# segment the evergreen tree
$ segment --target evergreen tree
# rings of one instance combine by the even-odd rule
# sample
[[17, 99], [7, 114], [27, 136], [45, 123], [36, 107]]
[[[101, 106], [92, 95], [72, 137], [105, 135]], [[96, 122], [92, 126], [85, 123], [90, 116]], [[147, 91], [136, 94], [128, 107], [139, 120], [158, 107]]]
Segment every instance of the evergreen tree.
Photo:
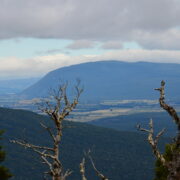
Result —
[[[0, 180], [8, 180], [11, 176], [12, 178], [12, 175], [9, 170], [9, 169], [5, 167], [2, 165], [0, 165], [0, 176]], [[2, 146], [0, 146], [0, 164], [5, 160], [5, 155], [6, 155], [5, 151], [2, 150]], [[0, 141], [2, 138], [1, 137], [3, 133], [3, 131], [0, 131]]]

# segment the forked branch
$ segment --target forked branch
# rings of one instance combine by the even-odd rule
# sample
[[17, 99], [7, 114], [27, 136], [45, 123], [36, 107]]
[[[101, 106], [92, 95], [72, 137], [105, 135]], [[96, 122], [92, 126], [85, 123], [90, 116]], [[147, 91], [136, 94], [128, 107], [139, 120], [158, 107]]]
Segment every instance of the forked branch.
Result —
[[155, 137], [154, 135], [154, 131], [153, 122], [151, 118], [149, 124], [149, 129], [140, 128], [142, 127], [139, 125], [137, 125], [138, 130], [143, 131], [148, 133], [148, 141], [151, 146], [151, 147], [153, 151], [153, 155], [154, 153], [155, 157], [161, 161], [163, 165], [166, 165], [166, 163], [165, 159], [161, 153], [160, 152], [158, 148], [158, 143], [159, 139], [163, 134], [165, 131], [165, 129], [162, 129]]
[[175, 109], [171, 106], [165, 103], [165, 81], [161, 81], [161, 87], [159, 88], [154, 89], [157, 90], [160, 92], [160, 96], [159, 101], [161, 107], [169, 113], [169, 114], [174, 120], [178, 126], [178, 127], [180, 131], [180, 119]]
[[22, 140], [13, 140], [10, 142], [18, 144], [26, 148], [30, 148], [31, 149], [39, 155], [45, 164], [49, 167], [49, 171], [44, 173], [45, 175], [49, 174], [52, 178], [52, 180], [65, 180], [72, 172], [68, 170], [64, 172], [63, 167], [59, 158], [60, 154], [59, 144], [60, 144], [62, 136], [63, 125], [63, 121], [76, 107], [79, 101], [80, 96], [83, 91], [83, 89], [79, 87], [80, 85], [78, 80], [78, 82], [76, 86], [75, 85], [76, 94], [75, 98], [74, 98], [71, 103], [67, 96], [67, 83], [63, 85], [59, 86], [58, 90], [53, 90], [51, 96], [47, 99], [43, 99], [43, 100], [40, 105], [39, 103], [39, 108], [41, 111], [49, 116], [53, 123], [52, 128], [49, 127], [42, 123], [39, 124], [48, 132], [48, 133], [52, 140], [52, 147], [47, 147], [34, 145]]
[[102, 180], [108, 180], [108, 178], [103, 175], [96, 167], [94, 162], [90, 154], [90, 150], [87, 155], [88, 155], [88, 159], [89, 158], [94, 170], [95, 171], [97, 176]]

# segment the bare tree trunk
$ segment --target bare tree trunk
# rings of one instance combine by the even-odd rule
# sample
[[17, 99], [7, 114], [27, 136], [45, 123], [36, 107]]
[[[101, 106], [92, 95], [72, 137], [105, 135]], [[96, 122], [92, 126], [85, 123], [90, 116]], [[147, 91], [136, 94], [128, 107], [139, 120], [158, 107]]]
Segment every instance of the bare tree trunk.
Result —
[[83, 91], [79, 86], [79, 80], [77, 84], [75, 87], [76, 91], [76, 95], [72, 102], [70, 103], [66, 93], [67, 89], [67, 83], [61, 86], [60, 86], [58, 90], [53, 90], [53, 94], [51, 94], [50, 99], [46, 100], [43, 100], [41, 105], [39, 105], [40, 110], [44, 113], [48, 115], [52, 121], [54, 126], [52, 130], [49, 126], [48, 128], [44, 123], [40, 123], [43, 128], [47, 131], [52, 140], [54, 146], [50, 147], [39, 146], [32, 144], [30, 144], [25, 141], [21, 140], [12, 140], [11, 142], [18, 144], [25, 147], [25, 148], [29, 148], [39, 154], [43, 162], [44, 163], [49, 167], [49, 171], [48, 172], [44, 172], [45, 176], [49, 174], [52, 178], [52, 180], [65, 180], [71, 173], [72, 172], [68, 170], [64, 172], [63, 167], [59, 158], [60, 154], [60, 150], [59, 145], [61, 141], [63, 128], [63, 120], [76, 108], [80, 96]]
[[165, 103], [165, 83], [163, 80], [161, 83], [161, 87], [154, 90], [158, 90], [160, 92], [160, 96], [159, 101], [160, 105], [172, 118], [175, 123], [176, 123], [178, 130], [177, 136], [176, 136], [173, 145], [174, 143], [175, 148], [173, 149], [172, 160], [169, 162], [165, 162], [167, 163], [168, 171], [169, 169], [169, 174], [167, 179], [170, 180], [180, 180], [180, 119], [175, 109], [171, 106]]
[[138, 129], [142, 131], [144, 131], [148, 133], [148, 141], [150, 144], [152, 148], [154, 154], [157, 159], [161, 162], [163, 166], [167, 168], [168, 172], [167, 180], [180, 180], [180, 119], [175, 109], [171, 106], [165, 103], [165, 83], [163, 80], [161, 83], [161, 87], [154, 90], [158, 90], [160, 93], [159, 103], [162, 108], [171, 116], [173, 120], [176, 124], [178, 128], [178, 132], [176, 138], [175, 136], [174, 141], [171, 145], [172, 157], [170, 160], [165, 158], [163, 154], [161, 154], [157, 147], [159, 138], [164, 132], [164, 130], [158, 133], [158, 135], [154, 137], [153, 121], [151, 119], [149, 125], [150, 129], [144, 129], [139, 126], [141, 125], [138, 125]]

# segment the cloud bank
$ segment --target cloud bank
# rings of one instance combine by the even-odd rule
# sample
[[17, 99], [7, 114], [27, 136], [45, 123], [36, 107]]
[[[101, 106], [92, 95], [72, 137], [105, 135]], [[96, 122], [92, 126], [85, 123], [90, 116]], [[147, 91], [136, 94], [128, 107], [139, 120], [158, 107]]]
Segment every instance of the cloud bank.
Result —
[[87, 40], [79, 40], [75, 41], [66, 47], [69, 49], [74, 49], [72, 50], [80, 49], [89, 48], [93, 48], [95, 44], [95, 42]]
[[175, 63], [180, 63], [179, 58], [180, 60], [180, 53], [179, 51], [157, 50], [142, 50], [138, 49], [140, 50], [120, 50], [108, 52], [105, 53], [100, 55], [88, 55], [72, 56], [63, 54], [59, 54], [46, 56], [41, 56], [35, 57], [31, 59], [22, 59], [13, 57], [0, 59], [1, 63], [0, 70], [0, 77], [2, 78], [7, 77], [5, 78], [22, 77], [33, 77], [40, 76], [44, 75], [50, 71], [61, 67], [77, 64], [81, 63], [98, 61], [103, 60], [117, 60], [129, 62], [145, 61], [148, 62], [159, 62], [170, 63], [168, 62]]
[[[108, 41], [136, 41], [143, 47], [150, 49], [179, 49], [180, 35], [179, 37], [180, 31], [179, 27], [180, 25], [180, 0], [151, 0], [153, 1], [138, 0], [134, 1], [130, 0], [90, 0], [51, 0], [53, 1], [45, 0], [0, 0], [0, 39], [24, 37], [47, 38], [59, 38], [64, 39], [79, 40]], [[75, 45], [71, 47], [76, 47]]]

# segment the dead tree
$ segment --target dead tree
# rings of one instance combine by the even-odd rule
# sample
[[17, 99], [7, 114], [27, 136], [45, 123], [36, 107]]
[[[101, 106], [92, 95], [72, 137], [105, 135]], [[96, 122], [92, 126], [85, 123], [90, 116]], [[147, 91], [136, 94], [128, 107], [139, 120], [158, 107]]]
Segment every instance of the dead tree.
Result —
[[[86, 154], [85, 152], [85, 156], [89, 159], [94, 171], [95, 171], [97, 177], [99, 177], [99, 179], [104, 180], [108, 180], [108, 178], [101, 173], [96, 167], [94, 162], [93, 159], [90, 154], [91, 153], [90, 149]], [[81, 163], [80, 164], [80, 171], [82, 179], [83, 180], [87, 180], [87, 179], [85, 175], [85, 158], [83, 158]]]
[[168, 113], [176, 124], [178, 128], [178, 132], [174, 140], [170, 145], [171, 149], [171, 157], [172, 158], [168, 159], [163, 155], [165, 154], [161, 154], [158, 148], [158, 141], [160, 137], [164, 132], [164, 129], [158, 133], [158, 135], [154, 137], [154, 131], [153, 122], [151, 119], [149, 125], [150, 129], [145, 129], [138, 125], [138, 129], [142, 131], [144, 131], [148, 133], [148, 141], [152, 148], [152, 150], [155, 156], [167, 170], [168, 171], [167, 180], [180, 180], [180, 118], [177, 113], [175, 109], [171, 106], [166, 103], [165, 100], [165, 83], [163, 80], [161, 83], [161, 87], [154, 90], [158, 90], [160, 93], [159, 103], [162, 108]]
[[18, 144], [26, 148], [28, 148], [32, 150], [38, 154], [41, 158], [43, 162], [44, 163], [49, 167], [49, 171], [48, 172], [44, 172], [45, 176], [44, 176], [46, 180], [47, 175], [50, 175], [51, 179], [54, 180], [65, 180], [71, 173], [72, 172], [68, 170], [66, 171], [63, 170], [63, 166], [59, 158], [61, 154], [60, 155], [60, 150], [59, 145], [61, 141], [63, 128], [63, 121], [76, 107], [78, 103], [79, 99], [80, 96], [83, 90], [80, 86], [79, 81], [75, 87], [76, 93], [76, 95], [72, 102], [70, 102], [67, 96], [67, 82], [63, 85], [59, 86], [58, 90], [53, 90], [53, 92], [48, 100], [47, 99], [42, 101], [41, 105], [38, 106], [41, 111], [49, 116], [53, 123], [53, 129], [48, 127], [48, 126], [43, 123], [40, 123], [43, 129], [44, 127], [45, 131], [47, 131], [52, 140], [52, 147], [47, 147], [31, 144], [23, 140], [13, 140], [10, 142]]

